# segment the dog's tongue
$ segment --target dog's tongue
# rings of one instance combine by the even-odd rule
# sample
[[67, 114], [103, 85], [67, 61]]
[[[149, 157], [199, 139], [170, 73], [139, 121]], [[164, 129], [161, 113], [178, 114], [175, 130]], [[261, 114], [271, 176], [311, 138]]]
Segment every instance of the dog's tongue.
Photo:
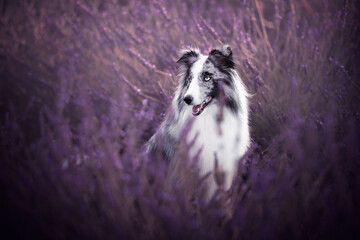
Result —
[[194, 105], [192, 109], [193, 113], [194, 114], [198, 114], [201, 110], [203, 106], [203, 103], [200, 104], [195, 106]]
[[202, 111], [212, 99], [212, 98], [210, 95], [205, 101], [198, 105], [192, 107], [192, 111], [194, 116], [195, 116], [199, 115]]

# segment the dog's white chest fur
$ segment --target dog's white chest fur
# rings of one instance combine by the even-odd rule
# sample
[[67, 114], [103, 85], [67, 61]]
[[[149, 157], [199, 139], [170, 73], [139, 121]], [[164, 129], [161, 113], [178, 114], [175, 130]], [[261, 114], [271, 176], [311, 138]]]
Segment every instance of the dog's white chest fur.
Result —
[[[237, 163], [246, 151], [247, 145], [243, 143], [249, 139], [243, 139], [247, 135], [241, 134], [242, 130], [247, 132], [247, 124], [241, 121], [240, 117], [234, 114], [228, 109], [224, 108], [223, 116], [221, 121], [217, 121], [218, 105], [213, 105], [207, 109], [199, 116], [195, 118], [187, 137], [187, 142], [189, 143], [195, 139], [194, 144], [190, 146], [189, 156], [191, 160], [200, 152], [199, 157], [197, 160], [201, 177], [210, 172], [214, 173], [215, 159], [215, 153], [218, 160], [218, 167], [225, 172], [225, 188], [229, 189], [231, 185], [233, 177], [237, 170]], [[216, 184], [214, 174], [209, 175], [208, 187], [209, 195], [212, 195], [216, 189]], [[192, 118], [190, 109], [185, 115], [187, 119]]]

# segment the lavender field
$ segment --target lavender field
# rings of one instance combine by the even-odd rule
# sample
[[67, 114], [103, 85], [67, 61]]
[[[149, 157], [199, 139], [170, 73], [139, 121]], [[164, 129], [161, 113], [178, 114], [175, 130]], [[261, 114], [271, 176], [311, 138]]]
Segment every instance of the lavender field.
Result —
[[[128, 0], [41, 0], [37, 1], [3, 0], [0, 4], [0, 171], [1, 234], [2, 239], [360, 239], [360, 18], [360, 8], [356, 0], [275, 0], [175, 1], [155, 0], [132, 1]], [[237, 70], [251, 94], [250, 107], [251, 148], [239, 168], [230, 199], [221, 198], [207, 203], [200, 193], [194, 198], [195, 187], [201, 186], [201, 180], [189, 161], [184, 161], [182, 180], [170, 189], [167, 178], [168, 162], [160, 157], [150, 157], [143, 153], [143, 146], [161, 123], [170, 104], [177, 82], [177, 57], [181, 48], [193, 46], [204, 52], [221, 44], [229, 44], [232, 48]]]

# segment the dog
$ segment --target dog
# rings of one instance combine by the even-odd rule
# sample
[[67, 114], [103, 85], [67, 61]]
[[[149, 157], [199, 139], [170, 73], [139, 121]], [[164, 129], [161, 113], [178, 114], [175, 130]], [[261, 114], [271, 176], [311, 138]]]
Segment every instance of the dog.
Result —
[[[212, 197], [218, 186], [222, 185], [225, 190], [229, 190], [237, 170], [238, 162], [245, 154], [250, 144], [250, 137], [248, 121], [248, 92], [235, 68], [231, 49], [227, 44], [208, 51], [209, 55], [204, 55], [196, 48], [182, 50], [178, 60], [179, 68], [178, 78], [179, 82], [170, 109], [160, 127], [150, 139], [146, 145], [146, 152], [161, 152], [165, 158], [173, 162], [178, 160], [179, 142], [184, 141], [189, 144], [188, 159], [197, 159], [200, 177], [210, 173], [206, 180], [208, 197]], [[219, 184], [215, 171], [220, 169], [224, 174]], [[182, 137], [183, 131], [187, 132], [186, 136]], [[188, 130], [185, 130], [186, 126], [190, 126]]]

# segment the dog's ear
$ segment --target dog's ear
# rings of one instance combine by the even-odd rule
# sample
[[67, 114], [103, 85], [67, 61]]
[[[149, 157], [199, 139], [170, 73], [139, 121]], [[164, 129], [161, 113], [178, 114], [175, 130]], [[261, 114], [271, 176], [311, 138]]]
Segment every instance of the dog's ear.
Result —
[[180, 52], [180, 56], [178, 60], [177, 61], [178, 64], [186, 66], [186, 67], [190, 67], [197, 59], [199, 55], [199, 51], [196, 49], [187, 49]]
[[216, 67], [221, 68], [234, 68], [235, 65], [233, 61], [232, 51], [230, 47], [227, 45], [222, 45], [224, 46], [220, 46], [210, 51], [209, 56], [210, 60], [213, 62]]

